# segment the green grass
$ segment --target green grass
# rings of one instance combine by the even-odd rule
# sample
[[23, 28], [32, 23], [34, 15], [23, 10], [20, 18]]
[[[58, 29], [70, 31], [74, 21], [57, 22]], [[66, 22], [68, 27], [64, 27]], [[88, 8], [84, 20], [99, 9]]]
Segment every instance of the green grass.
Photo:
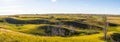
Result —
[[[62, 25], [61, 27], [68, 29], [70, 29], [69, 27], [75, 28], [75, 29], [76, 31], [90, 33], [88, 32], [94, 31], [101, 32], [97, 34], [88, 35], [82, 34], [76, 36], [68, 37], [52, 36], [54, 37], [46, 36], [42, 36], [30, 34], [31, 33], [45, 33], [41, 30], [40, 30], [35, 29], [42, 26], [46, 26], [48, 25], [52, 26], [56, 26], [58, 25], [44, 24], [12, 24], [5, 22], [0, 22], [0, 27], [4, 27], [2, 28], [0, 28], [0, 42], [106, 42], [102, 39], [101, 39], [103, 36], [104, 35], [102, 30], [88, 29], [83, 29], [85, 30], [81, 29], [76, 29], [78, 27], [74, 27], [67, 25]], [[84, 16], [88, 16], [86, 15], [46, 15], [42, 16], [41, 14], [41, 16], [39, 15], [31, 16], [33, 15], [27, 16], [27, 17], [23, 15], [22, 17], [22, 15], [19, 17], [11, 17], [19, 20], [31, 20], [42, 19], [47, 18], [45, 19], [50, 19], [51, 22], [54, 22], [59, 21], [55, 19], [59, 18], [63, 19], [62, 22], [63, 21], [73, 21], [81, 19], [86, 19], [86, 17], [81, 17]], [[115, 26], [117, 27], [109, 27], [108, 30], [108, 35], [112, 34], [116, 32], [120, 32], [120, 26]], [[100, 26], [96, 23], [99, 22], [103, 22], [102, 18], [100, 17], [102, 16], [93, 16], [93, 18], [98, 22], [94, 22], [96, 26]], [[117, 20], [115, 20], [111, 22], [115, 23], [113, 22], [117, 23], [114, 21], [117, 21], [118, 25], [119, 24]], [[43, 17], [41, 18], [36, 18], [38, 17]], [[51, 16], [54, 16], [52, 19]], [[1, 17], [0, 20], [2, 20]], [[67, 19], [65, 20], [63, 18]], [[109, 21], [110, 23], [111, 21], [111, 20]], [[112, 19], [114, 19], [113, 17]], [[24, 18], [25, 17], [27, 18]]]
[[[80, 36], [68, 37], [51, 37], [37, 36], [26, 34], [20, 33], [16, 32], [18, 33], [14, 32], [11, 32], [2, 30], [1, 32], [0, 30], [0, 38], [1, 36], [0, 41], [1, 42], [104, 42], [104, 40], [101, 40], [100, 37], [102, 37], [103, 34], [102, 33], [100, 34], [88, 35], [84, 36]], [[1, 39], [1, 38], [2, 38], [3, 39]]]

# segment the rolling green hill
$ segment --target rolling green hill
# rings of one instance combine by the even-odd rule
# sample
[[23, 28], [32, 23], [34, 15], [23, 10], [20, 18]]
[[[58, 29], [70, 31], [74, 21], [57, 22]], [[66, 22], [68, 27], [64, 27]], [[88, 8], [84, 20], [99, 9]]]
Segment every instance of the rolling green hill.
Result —
[[[105, 41], [103, 37], [104, 37], [103, 31], [104, 27], [103, 17], [100, 15], [89, 15], [77, 14], [71, 15], [73, 14], [53, 14], [49, 15], [45, 14], [47, 15], [21, 15], [5, 16], [1, 16], [0, 19], [0, 42], [103, 42]], [[120, 32], [119, 28], [120, 26], [119, 22], [120, 18], [119, 16], [115, 17], [117, 16], [107, 16], [108, 24], [109, 22], [108, 27], [109, 25], [108, 30], [108, 41], [115, 41], [117, 40], [113, 38], [117, 35], [114, 36], [113, 34], [119, 32]]]

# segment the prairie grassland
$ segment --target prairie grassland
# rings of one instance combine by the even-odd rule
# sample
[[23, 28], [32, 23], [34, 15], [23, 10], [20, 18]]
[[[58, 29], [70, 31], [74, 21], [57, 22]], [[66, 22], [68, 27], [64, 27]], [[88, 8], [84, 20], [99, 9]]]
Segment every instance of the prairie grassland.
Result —
[[22, 33], [16, 32], [10, 30], [6, 30], [0, 29], [0, 35], [1, 39], [0, 37], [0, 42], [104, 42], [104, 40], [99, 39], [104, 35], [102, 33], [98, 34], [89, 35], [81, 36], [67, 37], [51, 37], [37, 36], [31, 35]]
[[[54, 37], [50, 36], [43, 36], [39, 35], [29, 34], [30, 32], [37, 33], [35, 32], [42, 33], [44, 32], [41, 30], [37, 30], [38, 27], [50, 25], [51, 26], [58, 26], [58, 23], [57, 25], [55, 24], [13, 24], [6, 22], [0, 22], [0, 42], [105, 42], [103, 39], [104, 36], [103, 31], [104, 30], [93, 30], [95, 31], [99, 31], [99, 33], [97, 34], [88, 35], [82, 34], [75, 36], [67, 37], [53, 36]], [[23, 15], [16, 17], [10, 17], [8, 18], [13, 18], [17, 20], [30, 20], [45, 19], [49, 19], [49, 21], [56, 22], [60, 22], [57, 20], [62, 19], [64, 21], [72, 21], [73, 23], [75, 22], [76, 24], [77, 19], [78, 20], [82, 20], [86, 22], [87, 21], [86, 15], [43, 15], [39, 17], [39, 15], [33, 16], [29, 15], [31, 16], [23, 16], [25, 15], [21, 16]], [[90, 28], [88, 28], [84, 30], [79, 27], [77, 27], [70, 25], [65, 25], [65, 24], [61, 26], [61, 28], [65, 28], [69, 30], [69, 29], [73, 28], [77, 31], [84, 31], [88, 32], [91, 31]], [[120, 32], [120, 26], [116, 26], [108, 28], [109, 32], [108, 30], [108, 35], [110, 35], [116, 32]], [[120, 24], [120, 19], [119, 19], [120, 17], [108, 17], [108, 22], [114, 23], [116, 24]], [[100, 17], [102, 16], [93, 16], [93, 20], [95, 20], [94, 24], [95, 23], [94, 27], [95, 26], [100, 27], [97, 23], [98, 22], [103, 22], [102, 18]], [[78, 21], [77, 23], [79, 23], [82, 21]], [[1, 17], [0, 20], [2, 20]], [[4, 17], [7, 18], [9, 17]], [[86, 24], [88, 25], [89, 25], [89, 24]], [[87, 22], [88, 23], [90, 22]]]
[[116, 24], [120, 24], [120, 17], [106, 17], [108, 18], [108, 22], [115, 23]]

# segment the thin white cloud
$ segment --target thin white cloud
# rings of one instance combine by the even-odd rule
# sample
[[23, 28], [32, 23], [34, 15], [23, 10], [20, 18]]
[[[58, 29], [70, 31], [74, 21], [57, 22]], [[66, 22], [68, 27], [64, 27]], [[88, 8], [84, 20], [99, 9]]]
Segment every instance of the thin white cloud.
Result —
[[4, 6], [0, 7], [0, 15], [3, 14], [7, 14], [20, 12], [22, 11], [22, 6], [14, 5], [12, 6]]
[[20, 1], [16, 0], [0, 0], [1, 5], [0, 6], [0, 15], [4, 15], [11, 14], [18, 13], [22, 12], [22, 5], [18, 5], [18, 2]]

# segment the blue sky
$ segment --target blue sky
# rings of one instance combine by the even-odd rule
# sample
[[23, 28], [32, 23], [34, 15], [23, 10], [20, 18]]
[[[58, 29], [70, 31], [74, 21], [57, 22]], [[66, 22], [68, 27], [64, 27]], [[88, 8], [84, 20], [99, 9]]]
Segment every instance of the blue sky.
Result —
[[7, 15], [8, 15], [12, 14], [10, 15], [15, 14], [34, 14], [39, 13], [37, 14], [48, 13], [87, 13], [102, 14], [120, 14], [120, 0], [0, 0], [0, 15], [4, 15], [2, 14]]

